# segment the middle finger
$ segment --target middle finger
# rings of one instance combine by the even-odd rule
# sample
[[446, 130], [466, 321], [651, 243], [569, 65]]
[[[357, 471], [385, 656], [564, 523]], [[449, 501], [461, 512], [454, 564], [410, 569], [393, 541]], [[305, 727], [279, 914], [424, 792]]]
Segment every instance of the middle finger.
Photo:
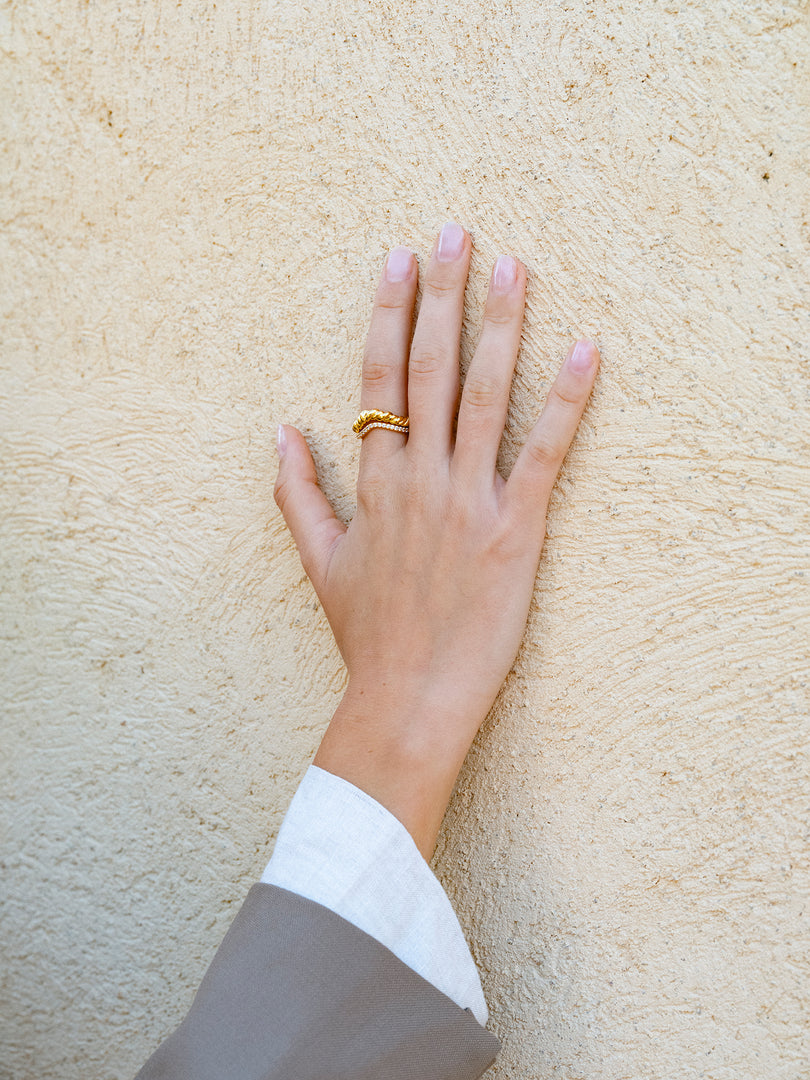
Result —
[[408, 375], [409, 447], [421, 452], [451, 451], [452, 431], [459, 390], [459, 348], [464, 302], [464, 295], [470, 263], [471, 241], [465, 230], [454, 222], [448, 222], [443, 228], [435, 246], [425, 274], [423, 296], [411, 347]]

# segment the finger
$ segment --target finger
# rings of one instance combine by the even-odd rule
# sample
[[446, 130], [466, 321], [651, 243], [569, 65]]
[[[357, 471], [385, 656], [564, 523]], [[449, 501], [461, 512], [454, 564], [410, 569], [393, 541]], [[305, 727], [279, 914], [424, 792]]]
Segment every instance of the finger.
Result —
[[[407, 416], [407, 367], [418, 275], [415, 257], [408, 248], [400, 246], [389, 252], [375, 297], [363, 358], [361, 397], [361, 410], [376, 409]], [[360, 474], [369, 460], [380, 461], [402, 449], [405, 440], [401, 434], [384, 429], [373, 429], [362, 438]]]
[[329, 557], [337, 539], [345, 533], [346, 528], [336, 517], [329, 503], [319, 487], [314, 462], [303, 435], [294, 427], [283, 425], [279, 427], [279, 445], [280, 465], [274, 491], [274, 497], [297, 546], [303, 567], [318, 593], [328, 565]]
[[408, 370], [408, 401], [410, 421], [409, 446], [419, 452], [449, 452], [459, 387], [459, 345], [463, 314], [464, 294], [469, 268], [471, 245], [469, 236], [460, 225], [450, 221], [443, 227], [426, 270], [423, 294], [411, 349]]
[[530, 518], [529, 524], [536, 534], [543, 535], [549, 497], [562, 463], [572, 441], [595, 381], [599, 363], [599, 354], [595, 345], [587, 340], [580, 340], [572, 347], [549, 393], [543, 410], [521, 451], [505, 486], [503, 498], [504, 511], [514, 520]]
[[523, 265], [511, 256], [503, 255], [498, 258], [492, 275], [484, 313], [482, 333], [465, 381], [459, 409], [452, 471], [463, 481], [472, 482], [478, 477], [491, 483], [506, 420], [511, 383], [519, 347], [525, 302], [526, 274]]

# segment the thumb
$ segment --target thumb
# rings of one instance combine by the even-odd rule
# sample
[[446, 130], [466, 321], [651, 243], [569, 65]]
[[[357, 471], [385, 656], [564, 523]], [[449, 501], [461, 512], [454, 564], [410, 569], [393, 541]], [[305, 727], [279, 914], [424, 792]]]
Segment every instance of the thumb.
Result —
[[336, 539], [346, 532], [346, 528], [336, 517], [328, 501], [319, 488], [315, 466], [304, 436], [296, 428], [280, 424], [278, 434], [279, 469], [274, 491], [274, 497], [297, 546], [303, 567], [318, 592], [326, 571], [328, 555]]

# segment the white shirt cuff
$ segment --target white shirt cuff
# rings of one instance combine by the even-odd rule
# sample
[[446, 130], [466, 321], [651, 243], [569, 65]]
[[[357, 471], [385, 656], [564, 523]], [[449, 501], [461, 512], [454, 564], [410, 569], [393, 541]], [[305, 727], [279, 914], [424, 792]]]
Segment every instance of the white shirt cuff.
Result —
[[372, 797], [340, 777], [311, 765], [298, 787], [280, 829], [272, 856], [260, 881], [281, 887], [326, 906], [377, 940], [463, 1009], [469, 1009], [483, 1027], [489, 1019], [478, 972], [450, 901], [404, 825]]

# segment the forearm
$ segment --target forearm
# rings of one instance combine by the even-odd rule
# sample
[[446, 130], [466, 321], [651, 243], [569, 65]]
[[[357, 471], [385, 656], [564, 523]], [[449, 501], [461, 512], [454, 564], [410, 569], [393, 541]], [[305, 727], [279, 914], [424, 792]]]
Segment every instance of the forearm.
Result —
[[424, 858], [430, 862], [438, 835], [458, 774], [484, 715], [472, 716], [456, 715], [452, 701], [423, 698], [406, 692], [387, 695], [378, 691], [358, 690], [350, 687], [335, 712], [314, 759], [314, 764], [348, 781], [368, 794], [393, 814], [407, 828]]

